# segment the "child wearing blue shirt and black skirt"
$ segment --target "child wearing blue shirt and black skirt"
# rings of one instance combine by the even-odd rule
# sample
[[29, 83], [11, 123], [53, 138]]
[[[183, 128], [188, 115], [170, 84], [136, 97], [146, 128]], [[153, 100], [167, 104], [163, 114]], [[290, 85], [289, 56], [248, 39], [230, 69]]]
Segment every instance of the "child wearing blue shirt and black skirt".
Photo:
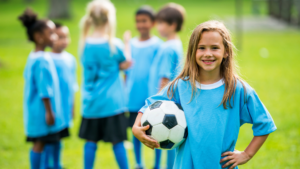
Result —
[[55, 31], [55, 26], [53, 22], [49, 20], [43, 20], [37, 19], [37, 15], [32, 10], [28, 9], [19, 17], [25, 27], [26, 27], [28, 39], [35, 44], [35, 50], [29, 55], [24, 72], [25, 83], [24, 98], [24, 115], [25, 131], [28, 142], [33, 142], [33, 147], [30, 153], [30, 165], [32, 169], [39, 169], [41, 166], [41, 159], [43, 150], [46, 143], [51, 143], [59, 141], [60, 139], [69, 135], [68, 130], [64, 130], [65, 123], [62, 112], [61, 107], [60, 92], [57, 74], [53, 61], [49, 54], [44, 51], [46, 47], [51, 47], [57, 38]]
[[[81, 46], [82, 50], [81, 59], [83, 70], [82, 99], [82, 120], [79, 133], [79, 137], [86, 140], [86, 143], [84, 147], [84, 168], [89, 169], [93, 168], [97, 146], [97, 142], [101, 140], [105, 142], [111, 142], [113, 145], [113, 149], [117, 163], [121, 169], [127, 169], [128, 165], [127, 156], [123, 141], [127, 139], [127, 135], [126, 131], [127, 127], [127, 119], [124, 114], [126, 110], [126, 106], [124, 86], [119, 73], [120, 69], [127, 69], [131, 64], [131, 62], [126, 61], [123, 51], [123, 45], [121, 41], [115, 38], [115, 10], [114, 6], [110, 1], [94, 0], [88, 4], [86, 15], [82, 18], [82, 26], [83, 34]], [[88, 35], [90, 28], [94, 28], [90, 35]]]

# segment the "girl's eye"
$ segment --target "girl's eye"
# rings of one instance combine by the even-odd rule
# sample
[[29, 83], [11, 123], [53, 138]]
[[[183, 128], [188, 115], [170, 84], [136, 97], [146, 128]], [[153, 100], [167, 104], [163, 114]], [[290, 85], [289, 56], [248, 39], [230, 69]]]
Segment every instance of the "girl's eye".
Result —
[[214, 50], [220, 49], [217, 47], [212, 47], [213, 51]]
[[206, 49], [204, 47], [199, 47], [198, 49], [202, 50]]

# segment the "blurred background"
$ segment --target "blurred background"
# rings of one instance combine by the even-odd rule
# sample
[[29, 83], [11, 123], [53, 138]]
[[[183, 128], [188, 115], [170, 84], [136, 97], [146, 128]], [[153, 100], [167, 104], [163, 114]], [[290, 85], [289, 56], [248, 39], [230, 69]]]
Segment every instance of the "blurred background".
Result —
[[[172, 2], [180, 3], [186, 10], [186, 18], [183, 30], [180, 35], [186, 53], [190, 33], [196, 26], [202, 22], [212, 19], [223, 21], [231, 31], [234, 42], [237, 47], [237, 60], [240, 66], [240, 74], [256, 91], [265, 105], [271, 113], [278, 128], [268, 139], [256, 156], [245, 165], [239, 167], [243, 169], [261, 168], [284, 169], [294, 169], [300, 167], [300, 104], [300, 0], [177, 0]], [[87, 0], [0, 0], [0, 169], [24, 169], [29, 168], [29, 159], [28, 154], [31, 144], [25, 142], [25, 138], [23, 126], [23, 71], [28, 54], [33, 48], [33, 44], [29, 43], [26, 37], [25, 30], [17, 18], [27, 7], [31, 7], [42, 18], [46, 17], [61, 22], [69, 27], [72, 41], [67, 50], [79, 60], [78, 52], [79, 28], [79, 20], [84, 14]], [[121, 38], [125, 30], [131, 30], [134, 37], [138, 35], [135, 26], [134, 16], [136, 9], [142, 5], [149, 4], [156, 10], [170, 1], [164, 0], [112, 0], [117, 10], [117, 37]], [[79, 123], [81, 118], [80, 111], [80, 92], [76, 93], [76, 113], [74, 125], [71, 131], [71, 137], [63, 141], [64, 147], [62, 161], [64, 167], [70, 169], [83, 168], [83, 147], [84, 141], [78, 138]], [[111, 144], [100, 142], [97, 154], [95, 168], [117, 168], [113, 153], [111, 149]], [[244, 150], [253, 137], [250, 125], [243, 125], [241, 129], [236, 149]], [[144, 161], [148, 169], [154, 164], [154, 153], [144, 146]], [[127, 147], [131, 168], [135, 165], [132, 147], [127, 143]], [[77, 74], [79, 83], [81, 83], [81, 69], [79, 61]], [[154, 28], [152, 33], [158, 36], [157, 32]], [[131, 140], [131, 133], [128, 129], [128, 135]]]

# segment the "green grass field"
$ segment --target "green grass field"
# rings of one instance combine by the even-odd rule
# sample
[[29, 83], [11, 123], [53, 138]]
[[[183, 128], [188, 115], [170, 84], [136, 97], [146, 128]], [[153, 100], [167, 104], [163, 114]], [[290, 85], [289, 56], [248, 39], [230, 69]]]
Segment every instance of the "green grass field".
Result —
[[[243, 50], [238, 52], [237, 60], [240, 66], [241, 76], [255, 89], [273, 117], [279, 130], [270, 135], [265, 144], [252, 160], [239, 168], [246, 169], [260, 168], [285, 169], [294, 169], [299, 167], [300, 163], [300, 109], [299, 105], [300, 99], [300, 44], [300, 30], [291, 30], [278, 32], [272, 31], [250, 32], [245, 33], [243, 39]], [[7, 0], [7, 2], [0, 2], [0, 116], [0, 169], [29, 168], [29, 159], [28, 154], [31, 144], [25, 142], [25, 138], [23, 126], [23, 71], [28, 54], [33, 49], [33, 45], [27, 41], [24, 30], [16, 17], [23, 12], [27, 5], [20, 0]], [[180, 34], [185, 50], [191, 32], [196, 25], [206, 20], [231, 16], [235, 13], [233, 0], [203, 0], [193, 1], [178, 1], [186, 8], [187, 14], [184, 30]], [[80, 91], [76, 96], [76, 111], [75, 124], [71, 131], [72, 136], [64, 141], [63, 160], [64, 167], [71, 169], [82, 168], [83, 161], [82, 157], [84, 141], [77, 137], [80, 120]], [[155, 1], [119, 0], [114, 2], [117, 9], [117, 36], [122, 37], [123, 32], [128, 29], [132, 31], [133, 35], [137, 35], [134, 26], [134, 12], [141, 4], [150, 4], [156, 9], [168, 1], [163, 0]], [[60, 20], [70, 28], [72, 42], [67, 50], [78, 58], [77, 49], [79, 33], [78, 23], [85, 10], [86, 1], [72, 1], [72, 8], [73, 18], [69, 20]], [[95, 168], [117, 168], [113, 153], [111, 144], [100, 142], [98, 150]], [[251, 125], [245, 125], [241, 129], [237, 145], [237, 150], [243, 150], [251, 140], [252, 136]], [[42, 0], [35, 0], [35, 2], [29, 5], [43, 17], [47, 15], [47, 4]], [[154, 161], [154, 153], [144, 146], [144, 160], [147, 168], [151, 168]], [[245, 15], [251, 15], [251, 2], [246, 0], [243, 7]], [[260, 56], [261, 47], [269, 50], [269, 57], [265, 58]], [[130, 160], [130, 166], [134, 166], [133, 150], [129, 149], [128, 153]], [[81, 78], [81, 68], [79, 65], [78, 75], [79, 83]], [[264, 7], [262, 13], [266, 13]], [[128, 132], [130, 138], [132, 133]]]

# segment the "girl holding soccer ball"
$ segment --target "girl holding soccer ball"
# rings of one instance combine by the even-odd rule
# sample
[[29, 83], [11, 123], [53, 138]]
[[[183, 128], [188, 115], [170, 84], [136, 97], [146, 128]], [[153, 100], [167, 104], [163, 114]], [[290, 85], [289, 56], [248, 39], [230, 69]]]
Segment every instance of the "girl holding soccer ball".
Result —
[[[263, 144], [270, 133], [277, 129], [270, 114], [259, 98], [254, 89], [239, 77], [237, 73], [233, 49], [234, 49], [229, 32], [223, 24], [217, 21], [208, 21], [197, 26], [194, 30], [190, 38], [185, 65], [179, 76], [157, 94], [147, 99], [146, 104], [140, 111], [132, 130], [134, 135], [143, 143], [147, 146], [153, 149], [159, 146], [156, 141], [146, 136], [145, 132], [150, 126], [142, 127], [140, 122], [143, 113], [149, 105], [159, 100], [171, 100], [181, 105], [185, 113], [188, 129], [188, 136], [186, 141], [178, 148], [175, 161], [174, 168], [192, 168], [203, 169], [210, 168], [219, 169], [223, 168], [236, 169], [238, 165], [246, 163], [253, 157]], [[244, 151], [239, 151], [235, 149], [240, 127], [245, 123], [251, 123], [254, 137], [251, 142]]]

